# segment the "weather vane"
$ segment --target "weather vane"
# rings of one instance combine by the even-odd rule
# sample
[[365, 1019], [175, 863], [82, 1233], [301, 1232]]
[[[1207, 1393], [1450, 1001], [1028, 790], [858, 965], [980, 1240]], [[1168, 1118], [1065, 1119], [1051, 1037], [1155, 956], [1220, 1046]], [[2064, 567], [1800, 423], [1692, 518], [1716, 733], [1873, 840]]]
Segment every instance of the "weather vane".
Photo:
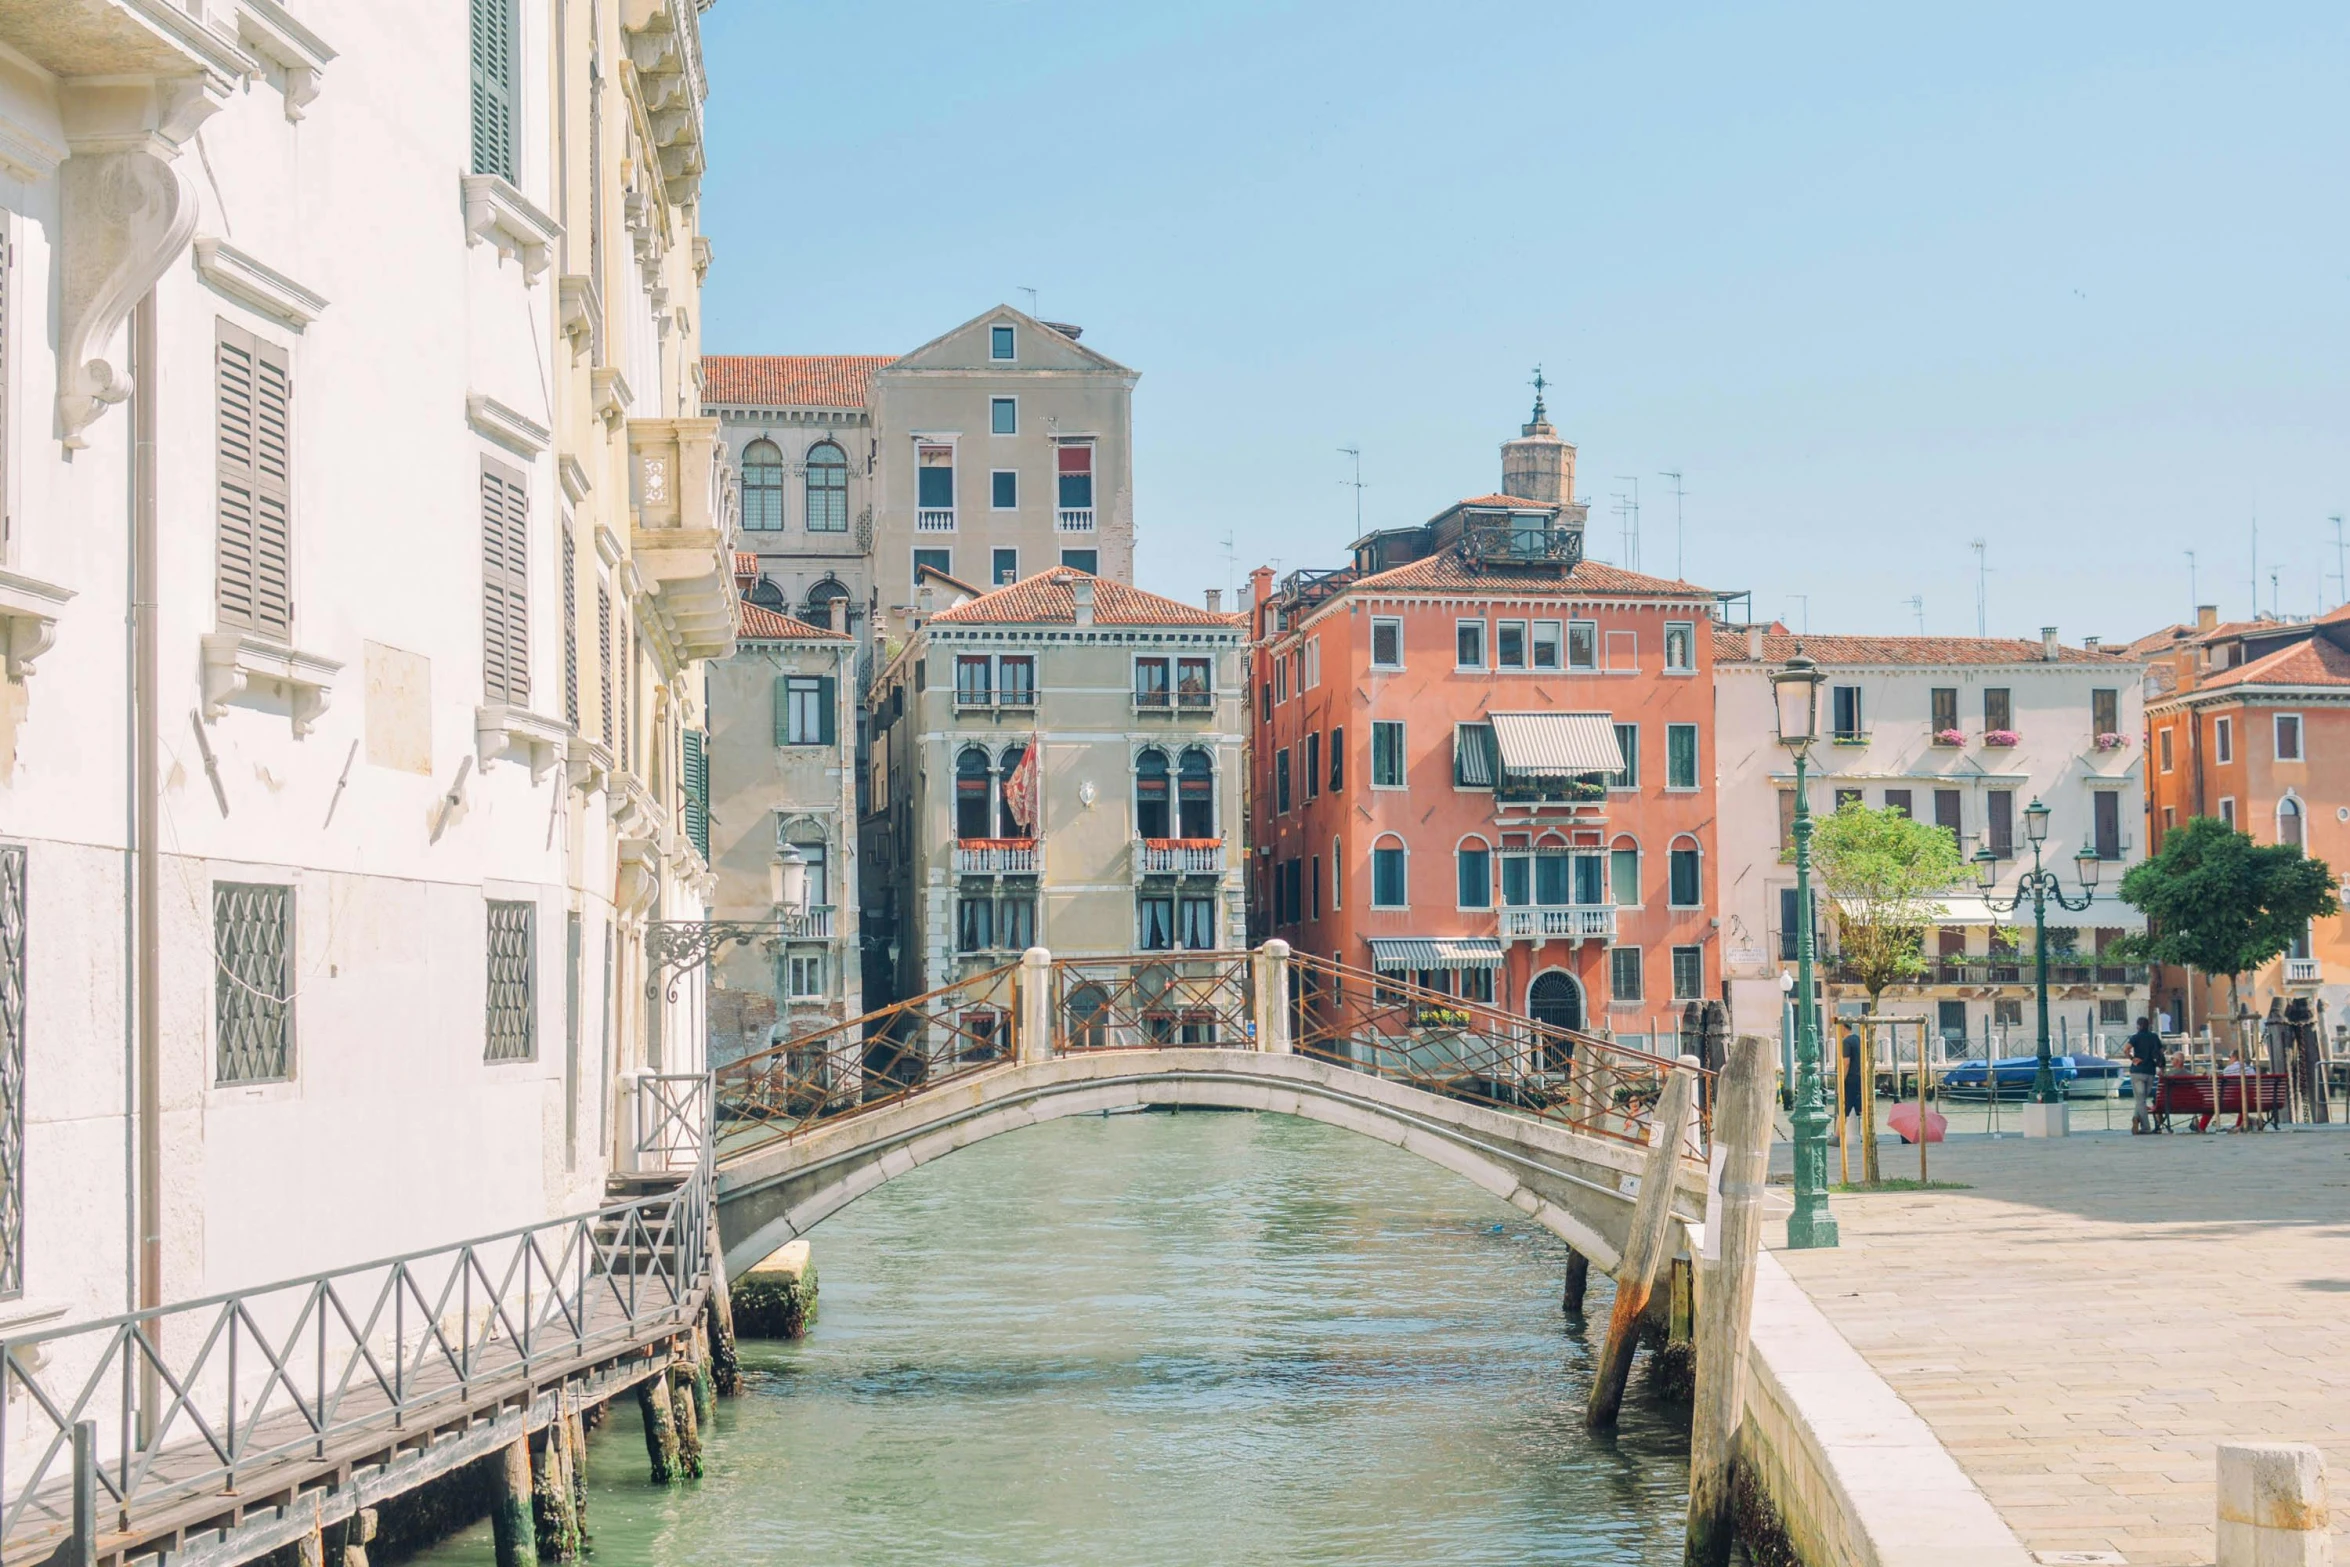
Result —
[[1542, 422], [1545, 416], [1544, 405], [1544, 391], [1548, 383], [1543, 374], [1541, 365], [1537, 364], [1530, 382], [1536, 390], [1536, 399], [1533, 418], [1536, 423]]

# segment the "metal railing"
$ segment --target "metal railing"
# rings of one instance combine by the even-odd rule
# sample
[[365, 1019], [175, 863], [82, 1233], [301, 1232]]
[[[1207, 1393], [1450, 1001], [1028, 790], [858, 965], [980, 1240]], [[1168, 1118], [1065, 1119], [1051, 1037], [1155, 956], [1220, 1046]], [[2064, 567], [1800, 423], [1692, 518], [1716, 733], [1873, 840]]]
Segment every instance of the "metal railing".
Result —
[[2320, 961], [2316, 959], [2287, 957], [2284, 961], [2284, 981], [2289, 984], [2315, 984], [2321, 981]]
[[915, 532], [953, 532], [956, 528], [956, 511], [952, 508], [921, 508], [916, 510]]
[[1619, 1141], [1644, 1144], [1651, 1112], [1674, 1061], [1564, 1026], [1546, 1024], [1381, 974], [1301, 953], [1292, 956], [1293, 1050], [1448, 1097], [1530, 1116]]
[[1592, 940], [1613, 942], [1616, 934], [1616, 910], [1614, 906], [1580, 905], [1503, 907], [1498, 913], [1498, 929], [1503, 941]]
[[455, 1417], [521, 1396], [636, 1346], [691, 1327], [708, 1276], [709, 1174], [701, 1161], [676, 1189], [483, 1238], [168, 1306], [0, 1339], [0, 1557], [33, 1561], [73, 1534], [78, 1510], [109, 1553], [184, 1531], [230, 1527], [258, 1499], [279, 1497], [422, 1436]]
[[1057, 531], [1068, 532], [1080, 532], [1093, 531], [1095, 527], [1094, 509], [1089, 508], [1059, 508], [1056, 513]]
[[951, 861], [956, 875], [1016, 874], [1021, 875], [1039, 875], [1041, 862], [1041, 839], [961, 839], [955, 844]]
[[916, 997], [799, 1037], [715, 1069], [712, 1075], [716, 1111], [715, 1148], [725, 1157], [792, 1136], [806, 1126], [894, 1103], [918, 1092], [1013, 1060], [1017, 1049], [1019, 965], [1007, 964], [985, 970]]
[[709, 1074], [670, 1074], [645, 1072], [635, 1078], [634, 1109], [634, 1152], [637, 1172], [698, 1170], [709, 1155], [714, 1104]]
[[1070, 1052], [1191, 1046], [1252, 1047], [1252, 954], [1227, 952], [1150, 953], [1094, 959], [1056, 959], [1052, 965], [1052, 1021], [1056, 1050]]
[[1221, 875], [1225, 866], [1225, 848], [1222, 839], [1154, 839], [1137, 838], [1134, 850], [1137, 873], [1147, 876], [1166, 875]]

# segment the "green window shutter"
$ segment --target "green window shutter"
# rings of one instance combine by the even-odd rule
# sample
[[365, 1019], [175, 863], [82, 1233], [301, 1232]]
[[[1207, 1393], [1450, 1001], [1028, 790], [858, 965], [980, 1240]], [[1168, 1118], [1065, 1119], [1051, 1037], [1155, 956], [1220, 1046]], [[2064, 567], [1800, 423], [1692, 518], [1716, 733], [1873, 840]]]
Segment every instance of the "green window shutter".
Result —
[[483, 567], [483, 661], [485, 701], [526, 707], [530, 700], [527, 513], [527, 492], [522, 472], [484, 458], [481, 473], [481, 516]]
[[709, 855], [708, 776], [703, 734], [699, 730], [687, 729], [682, 734], [682, 774], [686, 828], [689, 839], [707, 862]]
[[257, 483], [254, 467], [255, 421], [255, 341], [251, 334], [220, 321], [216, 341], [216, 617], [219, 627], [258, 629], [255, 578]]
[[773, 683], [774, 744], [780, 747], [789, 743], [789, 698], [788, 677], [778, 674]]
[[516, 46], [515, 0], [470, 0], [471, 38], [472, 172], [498, 176], [512, 182], [516, 179]]
[[828, 747], [836, 744], [836, 683], [834, 677], [823, 677], [818, 680], [818, 703], [821, 715], [820, 742]]

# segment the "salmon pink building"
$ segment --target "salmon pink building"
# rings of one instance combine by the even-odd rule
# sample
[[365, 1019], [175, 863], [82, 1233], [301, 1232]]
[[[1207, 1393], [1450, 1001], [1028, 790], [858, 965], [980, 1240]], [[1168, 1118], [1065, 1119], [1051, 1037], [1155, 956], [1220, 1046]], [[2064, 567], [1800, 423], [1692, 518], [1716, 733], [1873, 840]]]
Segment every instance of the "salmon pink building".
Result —
[[1676, 1031], [1684, 1002], [1719, 997], [1716, 902], [1711, 593], [1583, 558], [1585, 508], [1573, 503], [1573, 448], [1557, 438], [1537, 405], [1534, 421], [1503, 450], [1506, 493], [1460, 501], [1421, 526], [1368, 534], [1336, 570], [1255, 573], [1250, 887], [1253, 935], [1562, 1025], [1620, 1034]]

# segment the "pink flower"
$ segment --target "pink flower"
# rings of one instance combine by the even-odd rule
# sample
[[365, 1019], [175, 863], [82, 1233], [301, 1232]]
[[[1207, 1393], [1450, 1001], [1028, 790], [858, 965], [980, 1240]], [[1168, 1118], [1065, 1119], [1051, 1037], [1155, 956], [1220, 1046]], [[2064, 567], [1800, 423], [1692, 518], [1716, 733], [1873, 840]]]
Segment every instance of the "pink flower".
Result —
[[2012, 747], [2020, 743], [2020, 735], [2012, 730], [2000, 729], [1986, 732], [1983, 738], [1986, 745], [1997, 747]]
[[2114, 751], [2124, 748], [2128, 743], [2127, 737], [2120, 733], [2111, 731], [2096, 735], [2094, 742], [2095, 748], [2101, 751]]
[[1966, 738], [1965, 733], [1960, 729], [1952, 728], [1934, 732], [1933, 739], [1935, 744], [1949, 746], [1964, 746]]

